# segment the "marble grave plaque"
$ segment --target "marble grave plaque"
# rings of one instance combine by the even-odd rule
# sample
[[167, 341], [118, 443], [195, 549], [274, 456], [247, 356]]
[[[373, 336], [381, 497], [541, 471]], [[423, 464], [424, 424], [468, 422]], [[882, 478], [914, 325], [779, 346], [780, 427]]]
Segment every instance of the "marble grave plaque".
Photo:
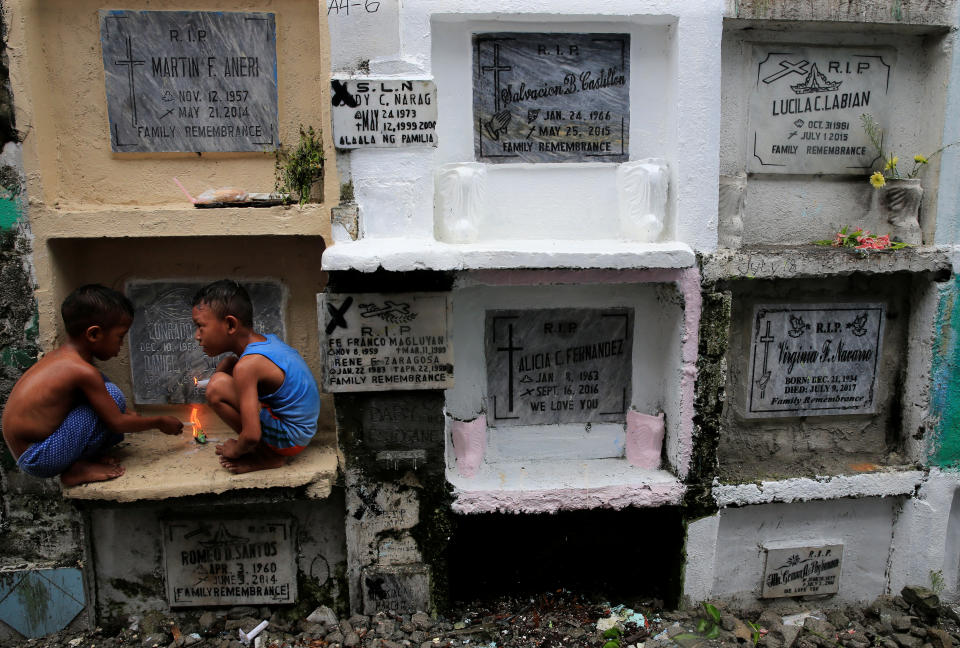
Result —
[[440, 392], [430, 392], [426, 394], [411, 394], [403, 392], [383, 392], [369, 395], [364, 399], [361, 416], [362, 436], [364, 444], [374, 452], [377, 462], [389, 466], [411, 466], [415, 468], [425, 465], [429, 454], [443, 456], [445, 421], [443, 414], [444, 398]]
[[874, 413], [876, 406], [877, 365], [881, 354], [886, 305], [878, 303], [849, 303], [845, 304], [755, 305], [752, 330], [751, 367], [746, 416], [753, 417], [862, 414]]
[[[223, 356], [207, 357], [194, 338], [195, 328], [191, 315], [193, 295], [207, 282], [130, 281], [126, 287], [126, 294], [135, 306], [134, 320], [128, 335], [135, 403], [141, 404], [204, 403], [204, 392], [196, 387], [194, 379], [202, 380], [209, 377]], [[262, 334], [272, 333], [283, 339], [285, 335], [284, 321], [285, 291], [279, 282], [241, 282], [248, 292], [254, 307], [254, 330]]]
[[256, 12], [150, 11], [101, 10], [99, 16], [111, 144], [113, 152], [208, 152], [271, 151], [276, 149], [278, 114], [276, 34], [274, 13]]
[[869, 113], [881, 127], [889, 128], [889, 92], [895, 56], [893, 50], [882, 48], [869, 49], [758, 44], [753, 46], [753, 59], [748, 121], [749, 171], [759, 173], [792, 174], [866, 174], [878, 156], [862, 126], [860, 115]]
[[831, 594], [836, 594], [839, 590], [842, 562], [843, 545], [823, 545], [783, 548], [767, 548], [763, 576], [761, 598], [769, 598]]
[[632, 308], [491, 310], [485, 313], [485, 345], [488, 397], [488, 422], [490, 426], [602, 422], [623, 422], [630, 403], [631, 389], [633, 324], [634, 312]]
[[318, 321], [322, 322], [324, 358], [323, 387], [328, 392], [445, 389], [453, 386], [453, 350], [450, 341], [450, 306], [448, 293], [328, 293], [318, 295]]
[[528, 162], [624, 162], [629, 156], [630, 35], [611, 33], [518, 33], [483, 33], [473, 35], [473, 105], [475, 157], [477, 161], [492, 163]]
[[293, 544], [293, 522], [288, 519], [257, 519], [193, 520], [172, 520], [163, 522], [163, 545], [168, 603], [172, 606], [289, 604], [296, 602], [297, 594], [295, 555]]
[[414, 80], [332, 79], [331, 84], [331, 94], [334, 141], [337, 148], [391, 148], [411, 146], [437, 146], [436, 132], [437, 110], [435, 85], [432, 81]]

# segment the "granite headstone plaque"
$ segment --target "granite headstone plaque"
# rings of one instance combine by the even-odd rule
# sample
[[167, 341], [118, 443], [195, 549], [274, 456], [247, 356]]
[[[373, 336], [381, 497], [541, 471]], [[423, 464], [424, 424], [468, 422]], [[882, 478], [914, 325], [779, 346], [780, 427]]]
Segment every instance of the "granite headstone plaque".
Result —
[[391, 148], [411, 146], [437, 146], [436, 132], [437, 110], [435, 84], [431, 81], [409, 80], [334, 79], [331, 82], [331, 93], [334, 140], [336, 148]]
[[595, 309], [487, 310], [485, 322], [485, 344], [488, 396], [489, 426], [601, 422], [623, 422], [630, 403], [631, 385], [633, 326], [634, 310], [630, 308], [603, 308]]
[[361, 577], [364, 614], [374, 614], [381, 611], [393, 610], [403, 612], [428, 609], [430, 601], [430, 572], [427, 566], [422, 564], [408, 565], [372, 566], [363, 569]]
[[444, 404], [443, 395], [438, 392], [414, 395], [402, 392], [384, 393], [369, 395], [363, 402], [361, 417], [362, 437], [365, 446], [374, 451], [377, 462], [388, 467], [424, 467], [429, 453], [440, 457], [444, 450], [444, 438], [445, 420], [442, 412]]
[[822, 545], [785, 548], [767, 548], [766, 554], [761, 597], [768, 598], [833, 594], [837, 593], [839, 589], [842, 561], [843, 545]]
[[850, 304], [756, 305], [753, 318], [749, 399], [746, 415], [752, 417], [862, 414], [874, 413], [878, 363], [881, 354], [886, 305], [878, 303], [848, 303]]
[[450, 341], [450, 305], [447, 293], [368, 293], [356, 294], [332, 293], [318, 295], [319, 321], [323, 323], [324, 348], [324, 390], [330, 392], [445, 389], [453, 386], [453, 350]]
[[100, 27], [112, 150], [118, 152], [222, 152], [275, 150], [277, 143], [278, 106], [275, 14], [256, 12], [148, 11], [100, 10]]
[[[205, 403], [203, 391], [197, 387], [194, 379], [202, 380], [209, 377], [222, 357], [211, 358], [205, 355], [194, 338], [195, 329], [191, 313], [193, 296], [206, 283], [190, 282], [130, 281], [126, 287], [126, 294], [135, 306], [134, 321], [128, 334], [135, 403], [143, 404]], [[254, 330], [262, 334], [272, 333], [284, 338], [284, 323], [285, 291], [278, 282], [241, 282], [250, 295], [254, 310]]]
[[866, 113], [882, 126], [889, 126], [889, 92], [895, 55], [891, 49], [876, 49], [767, 45], [754, 45], [750, 100], [748, 126], [749, 172], [787, 174], [865, 174], [878, 156], [863, 128], [860, 116]]
[[292, 520], [255, 518], [224, 520], [172, 520], [163, 522], [163, 544], [168, 602], [172, 606], [248, 605], [295, 603], [297, 596], [296, 571]]
[[623, 162], [629, 158], [630, 34], [519, 33], [482, 33], [473, 36], [473, 88], [475, 157], [477, 161], [493, 163], [526, 162]]

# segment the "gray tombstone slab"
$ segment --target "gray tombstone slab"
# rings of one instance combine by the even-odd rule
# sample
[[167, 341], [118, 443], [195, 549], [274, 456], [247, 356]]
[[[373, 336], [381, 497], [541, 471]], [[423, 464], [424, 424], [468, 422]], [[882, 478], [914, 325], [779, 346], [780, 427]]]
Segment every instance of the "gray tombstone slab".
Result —
[[163, 522], [163, 545], [168, 603], [172, 606], [287, 604], [296, 602], [297, 594], [295, 555], [293, 544], [293, 522], [288, 519], [257, 519], [173, 520]]
[[430, 602], [430, 573], [427, 565], [395, 565], [365, 568], [362, 573], [363, 613], [368, 615], [381, 611], [394, 610], [398, 612], [409, 612], [428, 609]]
[[[222, 357], [207, 357], [194, 339], [195, 329], [191, 315], [193, 295], [206, 283], [196, 282], [130, 281], [126, 287], [126, 294], [134, 304], [135, 312], [134, 321], [128, 334], [135, 403], [143, 404], [205, 403], [203, 391], [196, 386], [194, 378], [201, 380], [209, 377]], [[254, 308], [254, 330], [262, 334], [275, 333], [282, 339], [285, 334], [283, 315], [285, 307], [285, 291], [279, 282], [241, 282], [250, 295]]]
[[598, 33], [518, 33], [482, 33], [473, 35], [473, 89], [475, 157], [477, 161], [493, 163], [528, 162], [621, 162], [629, 159], [630, 34]]
[[437, 146], [436, 127], [437, 117], [436, 88], [433, 81], [384, 79], [332, 79], [331, 84], [331, 94], [334, 140], [336, 148], [391, 148], [415, 146]]
[[769, 598], [833, 594], [839, 591], [842, 562], [843, 545], [818, 545], [783, 548], [767, 548], [763, 576], [761, 598]]
[[323, 323], [324, 374], [323, 380], [324, 390], [330, 392], [447, 389], [453, 386], [453, 350], [450, 340], [450, 306], [448, 293], [333, 293], [318, 295], [319, 321]]
[[623, 422], [631, 399], [632, 352], [634, 310], [630, 308], [493, 310], [485, 313], [485, 345], [488, 399], [488, 422], [489, 426], [601, 422]]
[[377, 464], [394, 469], [411, 467], [415, 469], [427, 466], [428, 455], [441, 457], [444, 450], [445, 419], [442, 412], [444, 404], [443, 395], [438, 392], [412, 394], [403, 392], [385, 393], [371, 394], [364, 400], [361, 415], [362, 439], [365, 446], [373, 451]]
[[886, 305], [879, 303], [757, 305], [754, 310], [752, 333], [750, 383], [746, 416], [753, 417], [864, 414], [875, 413], [877, 368], [881, 353]]
[[99, 16], [111, 142], [113, 152], [222, 152], [275, 150], [277, 143], [278, 106], [275, 14], [258, 12], [149, 11], [101, 10]]
[[869, 113], [881, 127], [889, 127], [889, 93], [896, 52], [887, 48], [871, 49], [758, 44], [753, 46], [753, 55], [748, 124], [749, 171], [757, 173], [792, 174], [866, 174], [878, 156], [862, 126], [860, 115]]

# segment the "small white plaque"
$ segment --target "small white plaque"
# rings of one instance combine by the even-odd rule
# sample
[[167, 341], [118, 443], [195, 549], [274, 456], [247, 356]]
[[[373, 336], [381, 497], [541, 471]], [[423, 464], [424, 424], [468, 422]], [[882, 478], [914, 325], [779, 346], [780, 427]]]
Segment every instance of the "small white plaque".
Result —
[[862, 126], [860, 116], [867, 112], [882, 127], [889, 127], [888, 95], [895, 58], [893, 50], [882, 48], [844, 48], [754, 44], [748, 125], [749, 171], [756, 173], [799, 174], [864, 174], [871, 168], [877, 154]]
[[786, 548], [767, 548], [761, 598], [770, 598], [830, 594], [838, 593], [841, 573], [843, 545], [810, 546]]
[[243, 605], [295, 603], [297, 595], [296, 572], [293, 547], [292, 521], [288, 519], [171, 520], [163, 523], [164, 552], [168, 603], [173, 606]]
[[319, 295], [319, 321], [323, 322], [324, 371], [323, 376], [324, 391], [330, 392], [447, 389], [453, 387], [453, 350], [450, 341], [450, 306], [448, 293], [357, 293], [353, 294], [337, 293]]
[[875, 412], [877, 372], [882, 345], [886, 305], [879, 303], [845, 303], [841, 304], [799, 304], [759, 305], [755, 306], [752, 330], [751, 367], [746, 416], [751, 417], [868, 414]]
[[365, 148], [390, 148], [414, 146], [437, 146], [436, 126], [437, 118], [436, 89], [433, 81], [385, 79], [331, 79], [332, 112], [335, 146], [342, 149]]

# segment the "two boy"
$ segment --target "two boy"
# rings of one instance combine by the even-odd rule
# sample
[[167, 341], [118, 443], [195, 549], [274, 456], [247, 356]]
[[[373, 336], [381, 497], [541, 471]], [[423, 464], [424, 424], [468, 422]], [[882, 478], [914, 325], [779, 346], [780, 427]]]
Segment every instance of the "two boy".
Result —
[[[66, 344], [49, 353], [24, 373], [12, 390], [2, 416], [2, 432], [7, 445], [22, 471], [41, 478], [59, 475], [66, 486], [118, 478], [125, 470], [104, 453], [123, 438], [122, 434], [156, 428], [171, 436], [181, 433], [183, 424], [173, 416], [143, 417], [126, 413], [125, 400], [120, 390], [93, 366], [93, 359], [106, 360], [117, 355], [133, 320], [134, 307], [124, 295], [97, 284], [79, 288], [64, 301], [61, 311], [68, 337]], [[198, 328], [195, 337], [208, 355], [235, 353], [220, 363], [207, 388], [207, 400], [216, 413], [240, 435], [215, 448], [223, 466], [236, 473], [280, 467], [287, 457], [302, 451], [315, 433], [320, 401], [318, 388], [301, 356], [274, 336], [263, 336], [252, 330], [252, 306], [247, 292], [235, 282], [224, 280], [205, 287], [194, 298], [193, 319]]]

